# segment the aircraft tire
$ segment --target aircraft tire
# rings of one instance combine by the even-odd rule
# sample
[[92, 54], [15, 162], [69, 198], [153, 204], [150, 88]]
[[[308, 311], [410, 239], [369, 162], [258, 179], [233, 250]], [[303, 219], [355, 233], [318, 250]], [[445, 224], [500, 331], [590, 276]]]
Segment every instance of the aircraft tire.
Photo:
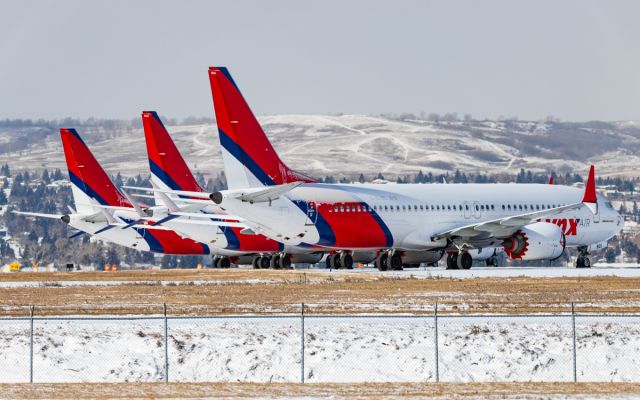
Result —
[[458, 269], [457, 259], [458, 255], [457, 253], [448, 253], [447, 256], [447, 263], [446, 269], [449, 270]]
[[339, 258], [341, 266], [346, 269], [353, 269], [353, 258], [350, 253], [346, 252], [342, 252], [344, 253], [341, 253]]
[[280, 259], [279, 255], [274, 255], [270, 257], [269, 263], [269, 267], [272, 269], [281, 269]]
[[385, 252], [381, 252], [377, 257], [376, 260], [377, 268], [381, 271], [386, 271], [387, 269], [387, 262], [388, 254], [385, 250]]
[[464, 251], [458, 255], [457, 260], [458, 269], [470, 269], [473, 263], [473, 260], [471, 255], [466, 251]]
[[218, 262], [220, 268], [225, 269], [226, 269], [230, 268], [231, 264], [231, 263], [228, 257], [221, 257]]
[[389, 270], [402, 270], [402, 259], [400, 254], [396, 252], [393, 252], [387, 259], [387, 265]]
[[270, 261], [268, 256], [261, 256], [260, 259], [260, 268], [263, 269], [268, 269], [270, 265]]
[[341, 263], [340, 262], [340, 254], [338, 253], [334, 253], [336, 254], [331, 255], [333, 268], [336, 269], [342, 269], [343, 267]]
[[279, 262], [280, 266], [284, 269], [292, 269], [292, 265], [290, 256], [286, 254], [283, 253], [279, 258]]

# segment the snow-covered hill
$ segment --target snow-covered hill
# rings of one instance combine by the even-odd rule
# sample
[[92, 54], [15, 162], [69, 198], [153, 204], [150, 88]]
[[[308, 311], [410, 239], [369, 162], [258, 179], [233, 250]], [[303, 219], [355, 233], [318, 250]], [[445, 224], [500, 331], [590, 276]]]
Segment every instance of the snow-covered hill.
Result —
[[[400, 120], [374, 116], [350, 115], [335, 116], [321, 115], [278, 115], [259, 118], [278, 152], [290, 167], [315, 176], [333, 175], [353, 177], [363, 173], [373, 176], [380, 172], [392, 178], [399, 174], [412, 174], [420, 170], [438, 173], [460, 170], [467, 173], [515, 173], [521, 168], [542, 172], [586, 172], [588, 163], [596, 163], [600, 176], [640, 176], [640, 122], [599, 122], [577, 123], [510, 121], [426, 121], [417, 119]], [[54, 126], [31, 131], [6, 129], [0, 131], [0, 163], [8, 162], [14, 168], [64, 167], [61, 146]], [[87, 142], [111, 173], [120, 172], [127, 175], [148, 172], [143, 134], [140, 129], [110, 131], [94, 128], [90, 131], [79, 129]], [[215, 125], [170, 126], [169, 130], [191, 166], [202, 173], [217, 173], [222, 165]], [[19, 152], [9, 144], [17, 140], [26, 141]]]

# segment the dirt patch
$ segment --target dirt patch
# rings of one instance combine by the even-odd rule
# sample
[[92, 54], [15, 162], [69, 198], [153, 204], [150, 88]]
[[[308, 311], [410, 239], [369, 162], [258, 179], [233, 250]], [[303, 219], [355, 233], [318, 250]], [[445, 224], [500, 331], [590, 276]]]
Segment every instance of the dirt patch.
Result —
[[[571, 302], [576, 302], [576, 312], [621, 312], [640, 313], [640, 278], [628, 278], [611, 276], [535, 278], [527, 277], [458, 279], [433, 277], [416, 279], [409, 275], [401, 277], [369, 273], [332, 273], [313, 271], [211, 270], [160, 270], [108, 273], [25, 273], [0, 275], [0, 282], [33, 282], [33, 286], [0, 287], [0, 316], [28, 316], [28, 305], [35, 305], [35, 315], [122, 314], [159, 314], [163, 312], [162, 304], [167, 303], [169, 315], [257, 313], [300, 313], [300, 303], [305, 303], [305, 313], [394, 313], [431, 314], [437, 301], [440, 313], [569, 313]], [[112, 282], [107, 286], [101, 286], [100, 282]]]
[[530, 399], [545, 398], [608, 398], [612, 396], [629, 397], [640, 395], [640, 384], [616, 383], [476, 383], [455, 384], [451, 383], [431, 384], [422, 383], [406, 384], [262, 384], [240, 383], [129, 383], [112, 384], [95, 383], [77, 384], [0, 384], [0, 397], [16, 399], [57, 399], [80, 398], [86, 399], [101, 398], [123, 399], [128, 398], [233, 398], [329, 397], [336, 399], [452, 398]]

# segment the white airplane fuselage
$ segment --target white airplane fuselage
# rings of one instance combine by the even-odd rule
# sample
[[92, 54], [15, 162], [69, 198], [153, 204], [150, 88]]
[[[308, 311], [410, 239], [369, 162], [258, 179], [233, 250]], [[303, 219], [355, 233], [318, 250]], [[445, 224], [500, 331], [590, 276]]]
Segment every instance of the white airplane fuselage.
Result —
[[[476, 223], [579, 203], [585, 192], [581, 189], [557, 185], [529, 184], [325, 184], [311, 183], [302, 185], [269, 202], [254, 202], [242, 201], [232, 196], [244, 190], [227, 191], [220, 205], [225, 210], [244, 217], [252, 228], [275, 240], [291, 245], [317, 245], [333, 249], [373, 249], [390, 248], [408, 250], [427, 250], [446, 246], [446, 239], [433, 240], [433, 236], [443, 231]], [[607, 200], [598, 196], [598, 212], [594, 213], [586, 207], [564, 211], [545, 220], [556, 225], [565, 233], [567, 246], [585, 246], [606, 241], [622, 229], [622, 219]]]

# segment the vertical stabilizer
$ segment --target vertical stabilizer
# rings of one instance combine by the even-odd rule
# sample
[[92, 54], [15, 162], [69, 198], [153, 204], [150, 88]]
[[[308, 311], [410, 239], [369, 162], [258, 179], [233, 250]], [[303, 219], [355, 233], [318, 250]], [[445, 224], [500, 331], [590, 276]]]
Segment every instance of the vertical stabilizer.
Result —
[[[204, 190], [196, 180], [159, 117], [157, 113], [153, 111], [143, 111], [142, 116], [147, 151], [152, 180], [155, 186], [167, 190], [177, 190], [199, 192], [204, 192]], [[156, 198], [156, 204], [164, 204], [163, 200]]]
[[117, 188], [92, 154], [75, 129], [61, 128], [60, 133], [62, 142], [75, 204], [78, 212], [89, 214], [97, 212], [90, 204], [98, 204], [111, 206], [132, 207], [131, 203], [127, 200]]
[[223, 67], [209, 67], [209, 75], [218, 129], [222, 150], [225, 172], [229, 189], [268, 186], [296, 182], [315, 182], [311, 178], [290, 169], [281, 161], [227, 69]]

